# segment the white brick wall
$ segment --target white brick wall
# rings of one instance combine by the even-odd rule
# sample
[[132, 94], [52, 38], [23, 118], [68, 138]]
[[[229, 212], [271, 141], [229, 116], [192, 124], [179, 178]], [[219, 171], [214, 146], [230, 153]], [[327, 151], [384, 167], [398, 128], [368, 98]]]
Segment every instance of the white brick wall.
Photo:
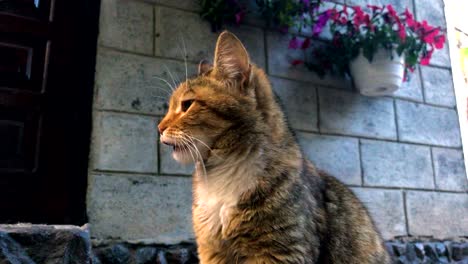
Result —
[[[245, 44], [254, 62], [265, 69], [297, 135], [305, 154], [321, 168], [333, 174], [351, 187], [366, 205], [385, 238], [408, 235], [430, 235], [438, 238], [467, 235], [468, 225], [468, 184], [463, 163], [457, 113], [455, 109], [448, 54], [446, 49], [436, 53], [431, 67], [420, 68], [395, 96], [380, 98], [362, 97], [354, 91], [350, 80], [329, 76], [323, 79], [301, 67], [291, 67], [288, 62], [303, 55], [287, 49], [288, 37], [271, 30], [264, 29], [255, 17], [249, 17], [247, 26], [229, 27]], [[185, 79], [183, 40], [186, 44], [189, 75], [194, 74], [198, 60], [212, 57], [217, 35], [212, 33], [208, 23], [201, 20], [197, 12], [198, 6], [196, 0], [102, 0], [100, 31], [96, 71], [93, 135], [87, 207], [92, 236], [96, 238], [175, 243], [193, 238], [190, 221], [191, 167], [182, 167], [172, 160], [169, 148], [159, 144], [156, 126], [166, 111], [169, 87], [157, 77], [165, 78], [173, 85], [171, 73], [177, 82]], [[407, 3], [415, 11], [418, 19], [425, 18], [436, 24], [445, 24], [441, 6], [442, 0], [415, 0], [416, 5], [410, 0], [392, 1], [401, 11]], [[339, 0], [341, 4], [383, 4], [389, 1], [371, 0]], [[314, 40], [313, 45], [325, 45]]]

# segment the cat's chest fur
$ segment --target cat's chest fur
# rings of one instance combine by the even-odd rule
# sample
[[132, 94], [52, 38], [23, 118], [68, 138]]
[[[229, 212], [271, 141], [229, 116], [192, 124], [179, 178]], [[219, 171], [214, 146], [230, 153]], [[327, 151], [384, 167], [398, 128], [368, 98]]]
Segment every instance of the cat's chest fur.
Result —
[[195, 186], [194, 190], [195, 194], [194, 219], [202, 226], [205, 234], [215, 235], [222, 231], [232, 219], [241, 195], [250, 189], [255, 187], [254, 180], [257, 172], [259, 171], [255, 169], [253, 162], [228, 162], [227, 164], [219, 167], [207, 172], [206, 178], [201, 175], [197, 176], [199, 180]]

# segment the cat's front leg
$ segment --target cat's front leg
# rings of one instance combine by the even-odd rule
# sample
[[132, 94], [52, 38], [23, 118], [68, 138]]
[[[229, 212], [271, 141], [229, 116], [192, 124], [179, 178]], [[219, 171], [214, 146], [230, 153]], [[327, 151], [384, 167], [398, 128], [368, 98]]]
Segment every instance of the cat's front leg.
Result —
[[235, 206], [232, 206], [224, 204], [220, 209], [219, 215], [221, 224], [221, 232], [223, 239], [229, 239], [235, 231], [236, 227], [239, 225], [240, 221], [235, 218], [236, 210]]

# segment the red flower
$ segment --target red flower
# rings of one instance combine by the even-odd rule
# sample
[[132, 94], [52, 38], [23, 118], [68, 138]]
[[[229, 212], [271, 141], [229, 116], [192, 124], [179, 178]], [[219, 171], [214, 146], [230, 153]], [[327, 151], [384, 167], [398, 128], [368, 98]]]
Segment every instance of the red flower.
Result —
[[432, 28], [428, 33], [427, 31], [425, 36], [424, 34], [423, 41], [429, 44], [433, 44], [435, 42], [435, 38], [439, 33], [440, 29], [438, 28]]
[[296, 37], [293, 37], [290, 41], [288, 47], [290, 49], [295, 49], [299, 48], [299, 42]]
[[409, 28], [414, 29], [417, 24], [417, 23], [414, 19], [414, 18], [412, 14], [408, 9], [409, 8], [406, 8], [404, 14], [406, 18], [406, 22]]
[[395, 19], [398, 19], [398, 16], [392, 5], [387, 5], [387, 9], [390, 16]]
[[310, 38], [306, 38], [303, 42], [301, 46], [301, 49], [304, 50], [308, 48], [309, 48], [311, 43]]
[[398, 34], [400, 38], [403, 41], [401, 42], [405, 42], [406, 38], [406, 31], [404, 25], [400, 22], [398, 22]]
[[342, 17], [340, 21], [340, 23], [344, 25], [345, 24], [349, 21], [344, 17]]
[[432, 55], [434, 51], [434, 49], [430, 49], [432, 50], [429, 50], [425, 56], [421, 59], [421, 65], [428, 65], [432, 56]]
[[374, 12], [377, 10], [381, 10], [384, 8], [374, 5], [370, 5], [370, 4], [366, 6], [369, 8]]
[[442, 49], [444, 45], [445, 41], [445, 35], [439, 35], [441, 36], [436, 36], [434, 39], [435, 42], [434, 43], [436, 49]]
[[[363, 12], [360, 6], [354, 6], [353, 8], [355, 12], [353, 21], [356, 27], [360, 27], [358, 26], [360, 25], [367, 22], [368, 21], [370, 21], [369, 16]], [[367, 19], [366, 17], [367, 15]]]
[[298, 65], [302, 64], [305, 62], [303, 60], [295, 59], [297, 60], [293, 60], [291, 63], [291, 65], [295, 66]]

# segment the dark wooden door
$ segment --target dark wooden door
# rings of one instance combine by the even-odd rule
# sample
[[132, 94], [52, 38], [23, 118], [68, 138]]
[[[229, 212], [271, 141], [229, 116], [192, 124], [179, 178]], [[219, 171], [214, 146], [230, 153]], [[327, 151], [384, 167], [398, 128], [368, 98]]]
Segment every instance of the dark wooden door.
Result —
[[0, 223], [26, 222], [56, 224], [81, 224], [86, 221], [85, 210], [85, 199], [91, 116], [91, 105], [94, 74], [99, 7], [99, 1], [91, 0], [70, 1], [66, 0], [0, 0]]

